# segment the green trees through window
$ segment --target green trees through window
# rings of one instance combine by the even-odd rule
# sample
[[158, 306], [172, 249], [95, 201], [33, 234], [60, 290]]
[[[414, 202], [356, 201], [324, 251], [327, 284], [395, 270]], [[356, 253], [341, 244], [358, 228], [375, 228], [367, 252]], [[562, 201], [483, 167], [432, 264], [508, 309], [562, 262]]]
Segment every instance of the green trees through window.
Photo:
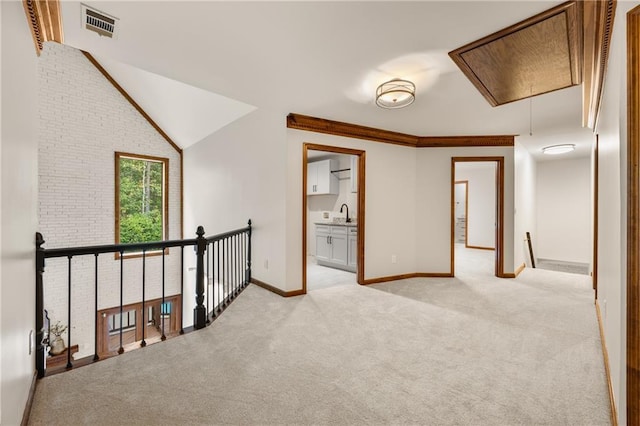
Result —
[[165, 189], [167, 178], [168, 160], [161, 158], [153, 158], [120, 153], [116, 153], [116, 174], [117, 178], [116, 191], [116, 205], [119, 211], [119, 216], [116, 221], [116, 235], [119, 243], [131, 243], [157, 241], [165, 239], [166, 207], [166, 198]]

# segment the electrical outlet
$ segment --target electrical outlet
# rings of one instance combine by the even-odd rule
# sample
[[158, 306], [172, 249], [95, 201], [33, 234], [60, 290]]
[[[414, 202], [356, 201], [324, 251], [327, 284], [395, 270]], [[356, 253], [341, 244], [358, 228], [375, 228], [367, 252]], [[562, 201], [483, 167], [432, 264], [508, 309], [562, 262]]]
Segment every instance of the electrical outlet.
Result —
[[268, 269], [269, 267], [269, 261], [270, 260], [266, 259], [264, 261], [264, 269]]
[[395, 255], [391, 255], [391, 263], [393, 264], [397, 263], [397, 256], [394, 254]]

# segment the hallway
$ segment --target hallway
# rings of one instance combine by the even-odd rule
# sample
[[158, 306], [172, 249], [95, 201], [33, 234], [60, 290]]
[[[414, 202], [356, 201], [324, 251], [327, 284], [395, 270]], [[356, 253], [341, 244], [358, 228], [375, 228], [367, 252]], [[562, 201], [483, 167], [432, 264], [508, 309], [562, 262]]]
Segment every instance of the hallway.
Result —
[[[517, 279], [507, 280], [459, 269], [457, 278], [411, 279], [368, 286], [337, 286], [316, 290], [302, 297], [282, 298], [256, 286], [249, 286], [212, 327], [39, 381], [31, 416], [30, 424], [410, 424], [459, 424], [490, 425], [533, 424], [609, 424], [609, 403], [597, 321], [589, 277], [527, 268]], [[489, 252], [474, 261], [481, 265]]]

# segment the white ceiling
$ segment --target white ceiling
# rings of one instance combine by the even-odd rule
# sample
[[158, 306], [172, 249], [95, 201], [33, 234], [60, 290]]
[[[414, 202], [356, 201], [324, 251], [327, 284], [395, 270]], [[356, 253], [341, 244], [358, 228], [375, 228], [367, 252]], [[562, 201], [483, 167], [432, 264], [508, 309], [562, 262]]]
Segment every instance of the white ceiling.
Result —
[[[569, 156], [589, 156], [592, 132], [581, 127], [581, 87], [576, 87], [493, 108], [448, 58], [447, 52], [561, 3], [541, 1], [474, 1], [352, 2], [342, 1], [244, 2], [86, 1], [92, 7], [119, 18], [119, 38], [112, 40], [82, 29], [80, 2], [63, 1], [62, 6], [65, 43], [92, 53], [159, 125], [181, 146], [187, 147], [255, 108], [275, 109], [285, 115], [292, 112], [424, 136], [512, 134], [523, 135], [518, 139], [539, 159], [541, 146], [560, 143], [577, 143], [579, 148]], [[404, 77], [416, 82], [417, 94], [415, 104], [400, 110], [384, 110], [375, 106], [374, 97], [376, 85], [391, 77]], [[533, 135], [529, 137], [531, 109]]]

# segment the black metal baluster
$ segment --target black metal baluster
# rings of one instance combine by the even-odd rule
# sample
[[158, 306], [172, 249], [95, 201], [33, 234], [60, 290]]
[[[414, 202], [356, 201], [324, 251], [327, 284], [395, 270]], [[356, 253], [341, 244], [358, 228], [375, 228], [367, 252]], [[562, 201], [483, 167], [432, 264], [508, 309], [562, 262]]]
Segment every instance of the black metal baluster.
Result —
[[252, 226], [252, 222], [250, 218], [248, 221], [248, 237], [247, 258], [247, 283], [251, 283], [251, 246]]
[[221, 238], [220, 242], [222, 245], [222, 252], [221, 267], [222, 273], [221, 277], [222, 281], [222, 297], [223, 295], [221, 302], [222, 308], [223, 310], [225, 305], [226, 307], [226, 283], [225, 279], [226, 275], [226, 270], [225, 265], [226, 259], [225, 240]]
[[123, 267], [124, 251], [120, 249], [120, 321], [119, 340], [120, 346], [118, 350], [118, 354], [124, 353], [123, 342]]
[[217, 316], [216, 291], [217, 289], [215, 277], [216, 278], [215, 270], [216, 268], [215, 255], [216, 249], [216, 245], [215, 241], [211, 241], [211, 271], [212, 305], [212, 320]]
[[68, 256], [68, 308], [67, 331], [68, 338], [67, 351], [67, 363], [66, 368], [69, 369], [73, 367], [71, 360], [71, 293], [72, 279], [71, 266], [72, 256]]
[[165, 259], [166, 249], [162, 249], [162, 301], [160, 311], [161, 325], [161, 329], [162, 333], [161, 338], [162, 341], [166, 340], [165, 329], [165, 324], [163, 311], [165, 307]]
[[222, 282], [221, 273], [221, 251], [220, 240], [218, 240], [217, 243], [217, 273], [218, 281], [216, 287], [217, 287], [218, 295], [218, 302], [217, 306], [218, 312], [220, 312], [222, 303], [221, 292], [221, 286]]
[[228, 275], [229, 277], [228, 258], [228, 238], [225, 238], [224, 241], [223, 264], [224, 272], [225, 278], [224, 276], [225, 290], [225, 301], [224, 305], [227, 306], [229, 301], [229, 282]]
[[236, 273], [236, 295], [239, 293], [240, 289], [241, 276], [241, 272], [240, 267], [241, 269], [240, 258], [241, 235], [242, 234], [237, 234], [235, 238], [236, 240], [236, 269], [235, 267]]
[[227, 265], [228, 271], [227, 275], [228, 287], [228, 294], [229, 304], [232, 301], [233, 287], [232, 277], [233, 273], [232, 264], [233, 256], [232, 241], [231, 237], [227, 237], [227, 246], [228, 250]]
[[234, 290], [235, 286], [234, 281], [234, 244], [234, 237], [230, 235], [229, 240], [229, 247], [230, 251], [229, 262], [229, 278], [230, 288], [229, 292], [230, 296], [230, 300], [233, 300], [234, 296]]
[[94, 356], [93, 360], [95, 361], [99, 360], [98, 351], [98, 258], [99, 254], [95, 252], [94, 256], [95, 266], [95, 298], [94, 303], [95, 313], [94, 317], [95, 321], [94, 334]]
[[242, 267], [243, 271], [242, 272], [243, 288], [247, 286], [246, 273], [247, 272], [246, 261], [247, 233], [245, 233], [247, 232], [243, 233], [243, 237], [242, 242], [243, 242], [242, 251]]
[[[207, 318], [206, 323], [209, 324], [211, 323], [210, 316], [209, 304], [210, 292], [209, 288], [210, 284], [210, 259], [209, 250], [207, 250], [205, 254], [206, 256], [206, 287], [205, 291], [206, 297], [206, 306]], [[208, 242], [207, 244], [207, 249], [208, 247]]]
[[146, 250], [143, 250], [142, 255], [142, 340], [140, 344], [141, 347], [145, 347], [146, 345], [145, 337], [147, 325], [145, 321], [145, 298], [146, 276]]
[[238, 235], [234, 235], [233, 238], [234, 252], [233, 263], [234, 269], [233, 267], [234, 273], [234, 297], [236, 297], [238, 293], [238, 280], [239, 276], [238, 272]]
[[181, 278], [180, 292], [181, 296], [180, 301], [181, 299], [181, 317], [179, 318], [180, 322], [180, 335], [184, 334], [183, 322], [183, 318], [182, 318], [184, 311], [184, 246], [181, 246], [181, 266], [180, 270]]

